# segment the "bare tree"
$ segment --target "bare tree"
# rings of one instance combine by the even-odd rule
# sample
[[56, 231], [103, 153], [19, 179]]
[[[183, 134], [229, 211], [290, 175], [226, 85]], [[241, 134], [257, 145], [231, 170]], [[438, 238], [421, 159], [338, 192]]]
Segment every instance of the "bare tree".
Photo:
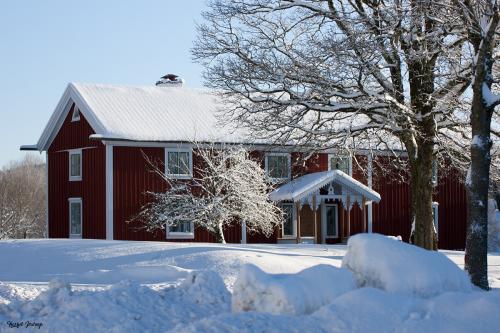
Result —
[[264, 171], [258, 162], [251, 159], [247, 151], [240, 147], [217, 147], [212, 144], [206, 146], [196, 145], [197, 149], [193, 153], [200, 162], [194, 165], [193, 179], [187, 180], [173, 179], [152, 161], [149, 161], [155, 171], [167, 184], [167, 191], [159, 193], [148, 192], [152, 200], [142, 208], [140, 213], [131, 220], [143, 222], [146, 230], [153, 231], [170, 227], [178, 227], [183, 224], [192, 222], [197, 226], [201, 227], [211, 232], [215, 235], [218, 242], [225, 243], [223, 228], [238, 222], [244, 222], [249, 232], [261, 232], [268, 236], [275, 231], [275, 227], [283, 222], [281, 209], [272, 203], [268, 197], [270, 183]]
[[497, 1], [483, 0], [473, 1], [463, 0], [456, 0], [456, 5], [461, 11], [462, 24], [466, 27], [466, 36], [474, 51], [471, 116], [470, 118], [472, 138], [470, 149], [471, 161], [466, 183], [468, 196], [468, 224], [466, 246], [465, 266], [474, 284], [484, 289], [489, 289], [487, 272], [488, 228], [488, 195], [490, 183], [490, 171], [491, 157], [490, 153], [492, 145], [491, 134], [491, 122], [496, 106], [500, 104], [500, 97], [492, 92], [492, 86], [495, 81], [494, 76], [494, 50], [498, 42], [498, 29], [500, 17], [499, 7]]
[[17, 238], [41, 238], [47, 236], [46, 225], [46, 217], [45, 168], [42, 160], [33, 155], [28, 155], [21, 161], [12, 162], [6, 167], [0, 170], [0, 239]]
[[198, 27], [198, 38], [193, 49], [194, 59], [207, 67], [204, 75], [207, 86], [218, 89], [222, 97], [234, 106], [230, 111], [224, 110], [220, 117], [248, 129], [256, 137], [322, 149], [327, 147], [381, 149], [392, 150], [410, 170], [412, 207], [415, 222], [415, 244], [433, 250], [435, 242], [432, 213], [432, 168], [435, 161], [440, 162], [440, 168], [449, 167], [463, 168], [468, 164], [467, 143], [471, 136], [467, 126], [469, 111], [463, 93], [471, 83], [473, 53], [465, 45], [467, 38], [463, 38], [463, 24], [451, 1], [429, 1], [395, 0], [391, 1], [277, 0], [244, 0], [228, 1], [212, 0], [204, 15], [204, 23]]

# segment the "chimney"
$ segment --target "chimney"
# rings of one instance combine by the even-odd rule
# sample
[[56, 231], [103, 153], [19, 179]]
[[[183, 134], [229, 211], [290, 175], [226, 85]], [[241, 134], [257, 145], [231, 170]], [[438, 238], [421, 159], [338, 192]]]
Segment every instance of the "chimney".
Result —
[[183, 85], [184, 81], [183, 79], [174, 74], [166, 74], [158, 81], [157, 81], [155, 85], [157, 86], [166, 87], [180, 87]]

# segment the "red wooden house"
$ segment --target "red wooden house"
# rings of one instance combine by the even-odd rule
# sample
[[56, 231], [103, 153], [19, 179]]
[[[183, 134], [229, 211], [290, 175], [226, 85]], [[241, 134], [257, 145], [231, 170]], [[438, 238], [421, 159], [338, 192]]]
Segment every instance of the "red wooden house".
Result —
[[[257, 234], [247, 234], [244, 226], [236, 226], [224, 231], [227, 242], [299, 242], [334, 243], [351, 234], [362, 232], [375, 232], [390, 235], [400, 235], [407, 241], [411, 230], [409, 185], [379, 172], [372, 165], [372, 160], [388, 158], [385, 152], [356, 152], [355, 158], [371, 172], [363, 173], [350, 157], [337, 154], [334, 150], [326, 150], [307, 159], [291, 146], [279, 147], [248, 141], [243, 133], [226, 126], [217, 126], [215, 115], [221, 108], [215, 97], [206, 91], [190, 89], [180, 86], [134, 87], [73, 83], [69, 84], [36, 145], [22, 146], [23, 150], [46, 151], [48, 183], [48, 229], [50, 238], [85, 238], [127, 240], [161, 240], [210, 242], [215, 239], [207, 232], [190, 224], [172, 227], [163, 232], [147, 233], [136, 224], [127, 222], [147, 200], [145, 191], [162, 191], [166, 185], [153, 173], [143, 154], [154, 160], [164, 162], [166, 172], [175, 177], [188, 179], [193, 176], [193, 167], [197, 162], [191, 142], [241, 143], [248, 146], [261, 161], [264, 169], [284, 185], [271, 195], [289, 213], [282, 227], [269, 239]], [[436, 178], [434, 211], [440, 249], [463, 249], [465, 244], [466, 218], [466, 198], [464, 186], [454, 176]]]

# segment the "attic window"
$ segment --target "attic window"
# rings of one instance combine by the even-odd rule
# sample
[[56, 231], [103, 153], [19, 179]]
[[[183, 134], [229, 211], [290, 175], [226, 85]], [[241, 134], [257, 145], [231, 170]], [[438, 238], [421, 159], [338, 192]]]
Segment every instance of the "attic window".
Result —
[[77, 106], [75, 105], [72, 115], [72, 120], [70, 121], [75, 122], [80, 120], [80, 112], [78, 108], [79, 107], [75, 107]]

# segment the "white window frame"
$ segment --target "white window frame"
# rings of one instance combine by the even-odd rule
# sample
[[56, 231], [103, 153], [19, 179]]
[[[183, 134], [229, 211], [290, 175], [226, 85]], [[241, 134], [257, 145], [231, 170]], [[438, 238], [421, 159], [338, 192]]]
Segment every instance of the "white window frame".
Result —
[[278, 178], [272, 177], [270, 178], [275, 181], [280, 181], [287, 180], [291, 179], [291, 153], [275, 152], [273, 153], [266, 153], [265, 156], [265, 170], [266, 174], [270, 177], [269, 171], [269, 167], [268, 158], [271, 156], [286, 156], [288, 161], [288, 170], [287, 177], [282, 178]]
[[170, 230], [170, 226], [167, 225], [166, 228], [166, 238], [169, 239], [194, 239], [195, 235], [194, 234], [194, 224], [191, 220], [190, 224], [191, 232], [171, 232]]
[[348, 158], [349, 160], [349, 176], [352, 176], [352, 155], [348, 154], [339, 154], [331, 153], [329, 154], [328, 155], [328, 171], [332, 171], [331, 159], [334, 158], [343, 158], [341, 159]]
[[[83, 171], [82, 168], [82, 164], [83, 158], [82, 149], [72, 149], [74, 150], [69, 150], [68, 161], [69, 177], [69, 181], [81, 181], [82, 179], [82, 175]], [[80, 167], [79, 165], [80, 171], [80, 175], [76, 176], [72, 176], [71, 173], [71, 159], [72, 155], [80, 155]]]
[[296, 239], [297, 237], [297, 222], [296, 211], [296, 207], [295, 203], [291, 202], [293, 203], [282, 203], [281, 206], [291, 206], [292, 208], [292, 224], [293, 234], [291, 235], [284, 235], [284, 227], [282, 222], [281, 227], [280, 233], [281, 239]]
[[[193, 175], [193, 158], [192, 149], [190, 148], [165, 148], [165, 172], [168, 177], [176, 179], [191, 179]], [[173, 174], [169, 172], [168, 165], [168, 154], [170, 153], [188, 153], [189, 159], [189, 174]]]
[[[322, 235], [323, 241], [324, 244], [326, 239], [335, 239], [339, 238], [339, 213], [338, 204], [334, 203], [322, 203], [321, 208], [322, 231]], [[331, 207], [335, 205], [337, 214], [336, 219], [336, 234], [332, 236], [332, 235], [329, 236], [325, 233], [327, 233], [327, 229], [326, 218], [327, 207]]]
[[[69, 238], [82, 238], [83, 228], [83, 204], [82, 199], [83, 198], [80, 197], [76, 198], [68, 198], [69, 226]], [[73, 203], [79, 203], [80, 205], [80, 227], [81, 233], [79, 234], [71, 234], [71, 217], [72, 219], [71, 208]]]
[[80, 112], [79, 108], [75, 105], [73, 110], [71, 122], [76, 122], [80, 121]]
[[436, 230], [436, 234], [439, 235], [439, 203], [437, 202], [432, 202], [433, 216], [433, 218], [434, 226]]
[[434, 186], [436, 186], [438, 184], [439, 176], [438, 164], [437, 160], [434, 159], [432, 163], [431, 177], [431, 181], [433, 185]]

